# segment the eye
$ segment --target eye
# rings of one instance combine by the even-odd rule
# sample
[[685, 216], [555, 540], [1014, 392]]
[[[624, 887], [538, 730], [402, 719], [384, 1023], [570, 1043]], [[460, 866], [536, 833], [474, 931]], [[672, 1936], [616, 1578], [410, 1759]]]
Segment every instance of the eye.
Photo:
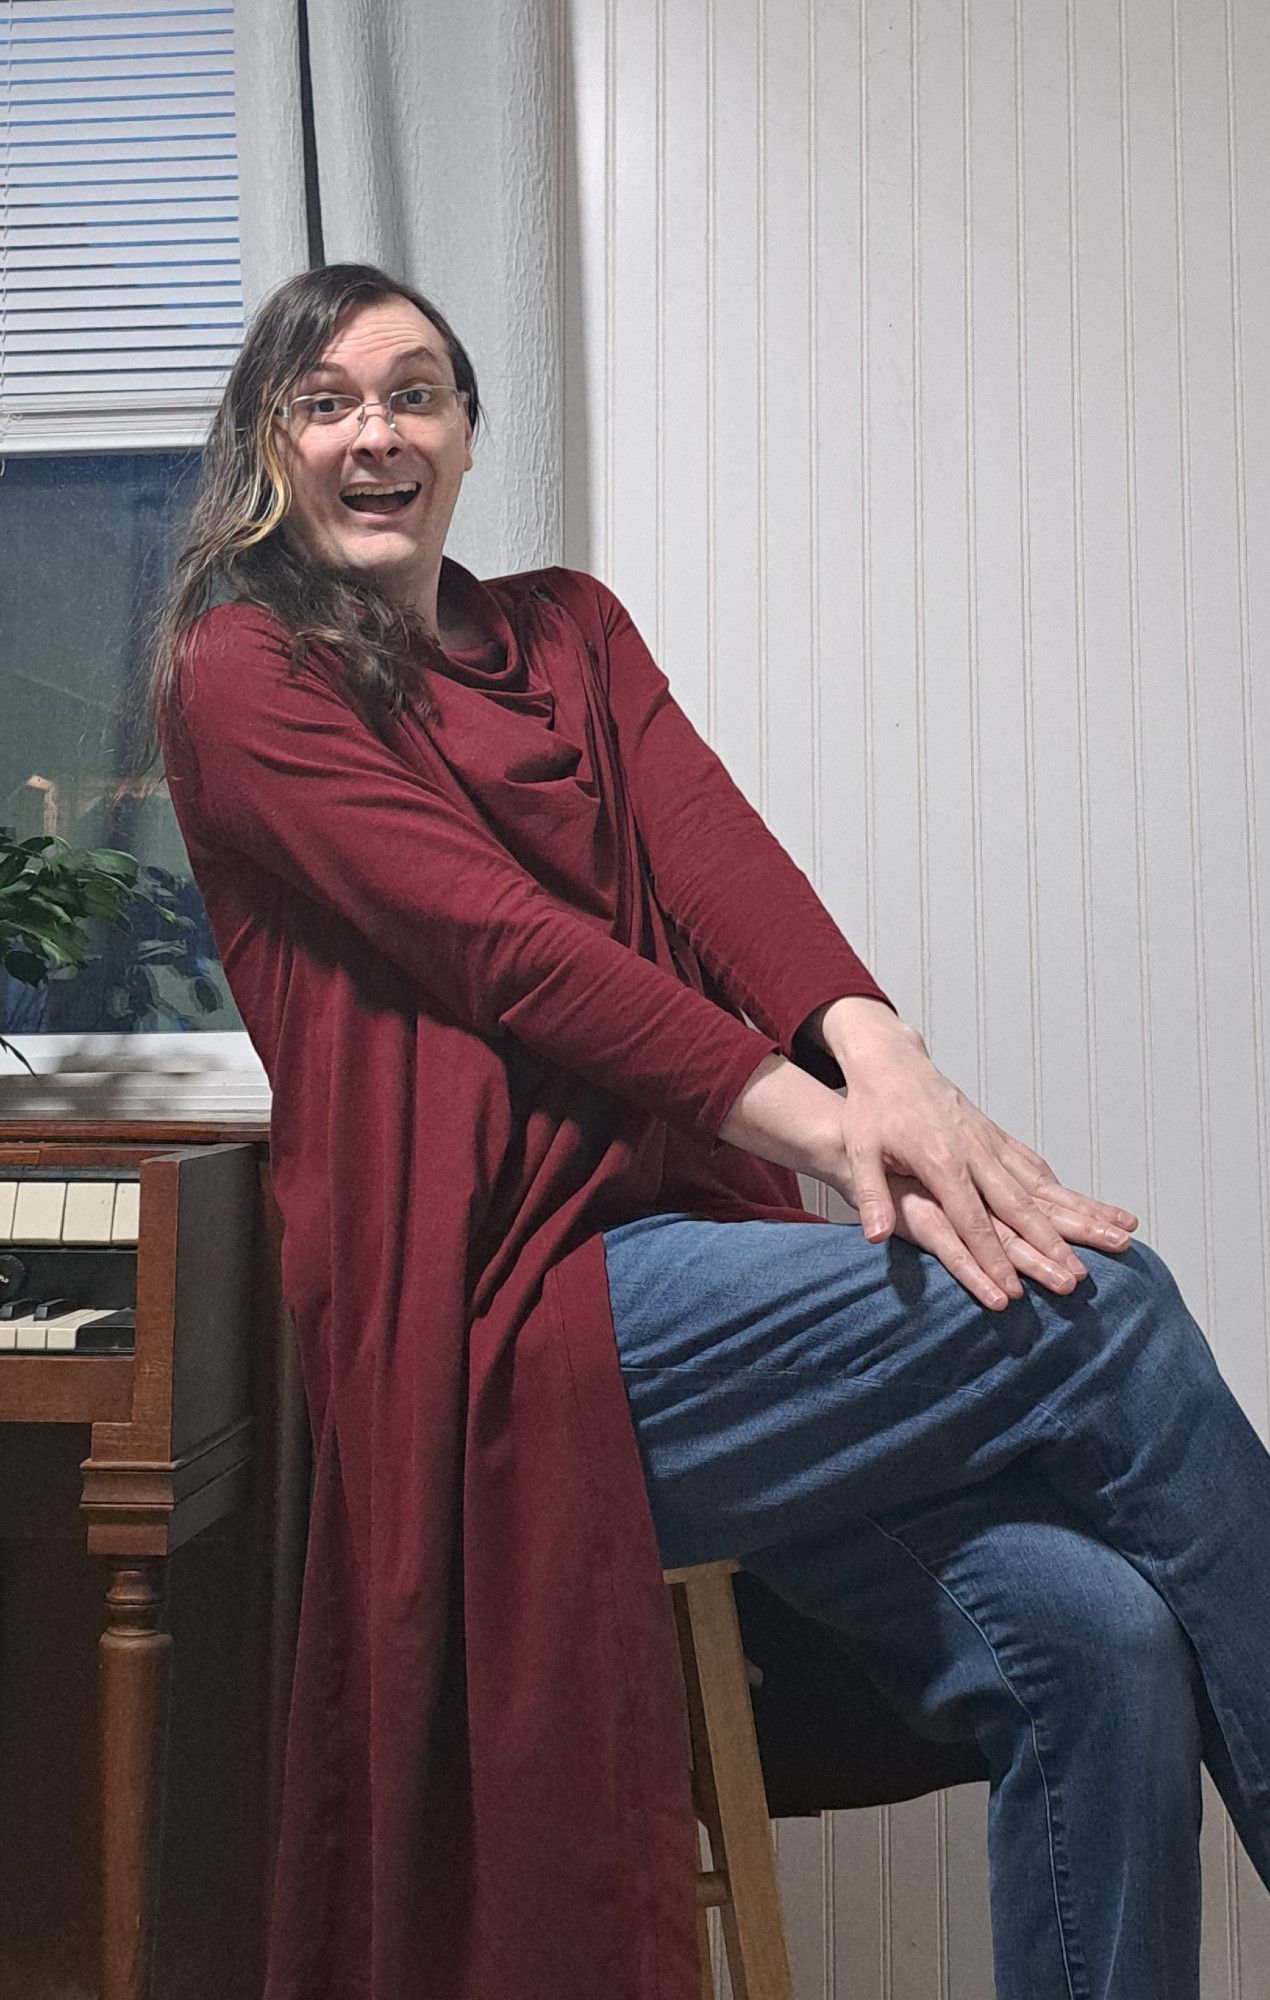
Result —
[[356, 399], [347, 396], [334, 394], [323, 394], [299, 399], [306, 406], [311, 421], [322, 422], [331, 422], [346, 414], [351, 408], [355, 407]]
[[433, 385], [417, 384], [396, 391], [393, 400], [403, 410], [418, 412], [428, 411], [436, 400], [436, 392]]

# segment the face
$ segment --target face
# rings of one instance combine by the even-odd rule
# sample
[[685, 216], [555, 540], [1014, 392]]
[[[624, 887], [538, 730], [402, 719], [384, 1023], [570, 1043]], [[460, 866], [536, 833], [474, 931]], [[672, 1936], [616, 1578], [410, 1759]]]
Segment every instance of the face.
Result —
[[[454, 386], [454, 375], [443, 337], [410, 301], [394, 298], [358, 308], [340, 325], [319, 362], [288, 391], [288, 401], [304, 395], [354, 395], [371, 405], [359, 432], [355, 418], [331, 427], [312, 417], [294, 434], [279, 423], [277, 443], [293, 494], [283, 530], [318, 560], [367, 572], [390, 597], [433, 612], [441, 552], [465, 472], [471, 468], [471, 425], [465, 406], [447, 398], [440, 414], [401, 413], [391, 429], [384, 406], [392, 391], [429, 383]], [[382, 488], [407, 488], [389, 498]]]

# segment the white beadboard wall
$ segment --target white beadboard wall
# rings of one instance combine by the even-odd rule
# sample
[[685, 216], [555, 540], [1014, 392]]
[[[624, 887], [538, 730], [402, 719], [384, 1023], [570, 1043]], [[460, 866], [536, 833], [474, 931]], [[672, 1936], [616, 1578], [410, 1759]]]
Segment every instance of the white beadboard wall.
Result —
[[[1270, 1218], [1264, 1032], [1270, 855], [1270, 694], [1264, 675], [1270, 604], [1270, 8], [1249, 0], [560, 0], [566, 560], [602, 574], [627, 601], [689, 711], [947, 1070], [1069, 1179], [1133, 1207], [1175, 1271], [1250, 1419], [1268, 1437]], [[987, 2000], [992, 1993], [982, 1787], [896, 1808], [780, 1825], [778, 1839], [799, 2000]], [[1252, 2000], [1270, 1989], [1270, 1906], [1206, 1778], [1204, 2000]]]

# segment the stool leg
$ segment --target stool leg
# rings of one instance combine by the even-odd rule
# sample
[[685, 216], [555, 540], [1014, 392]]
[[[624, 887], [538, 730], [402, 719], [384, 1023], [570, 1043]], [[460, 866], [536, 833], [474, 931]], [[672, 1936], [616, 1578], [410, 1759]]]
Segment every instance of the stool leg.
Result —
[[711, 1962], [711, 1946], [707, 1911], [700, 1907], [697, 1912], [697, 1932], [701, 1971], [701, 2000], [715, 2000], [715, 1996]]
[[697, 1759], [699, 1805], [711, 1842], [715, 1867], [725, 1870], [730, 1894], [720, 1909], [734, 2000], [794, 2000], [776, 1876], [775, 1857], [758, 1755], [731, 1578], [727, 1569], [702, 1566], [701, 1572], [682, 1581], [697, 1686], [689, 1692], [699, 1700], [708, 1756]]

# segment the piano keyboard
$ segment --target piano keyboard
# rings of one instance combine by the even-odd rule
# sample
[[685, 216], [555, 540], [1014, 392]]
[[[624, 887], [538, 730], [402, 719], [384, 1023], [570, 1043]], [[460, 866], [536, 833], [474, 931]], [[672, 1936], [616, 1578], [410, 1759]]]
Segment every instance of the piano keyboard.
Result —
[[[138, 1238], [140, 1185], [137, 1172], [92, 1170], [60, 1172], [39, 1169], [0, 1180], [0, 1358], [7, 1352], [114, 1353], [131, 1350], [134, 1343], [134, 1310], [122, 1301], [131, 1295], [133, 1278], [121, 1275], [119, 1256], [132, 1266]], [[94, 1301], [94, 1287], [106, 1294]]]
[[[0, 1307], [0, 1355], [7, 1351], [89, 1353], [126, 1351], [132, 1347], [135, 1328], [134, 1314], [130, 1311], [104, 1312], [100, 1307], [67, 1309], [39, 1319], [30, 1309], [8, 1320], [2, 1316], [7, 1308]], [[18, 1302], [29, 1309], [31, 1301]]]
[[0, 1243], [105, 1245], [114, 1244], [136, 1245], [138, 1234], [140, 1185], [137, 1177], [113, 1179], [44, 1179], [34, 1175], [16, 1180], [0, 1180]]

